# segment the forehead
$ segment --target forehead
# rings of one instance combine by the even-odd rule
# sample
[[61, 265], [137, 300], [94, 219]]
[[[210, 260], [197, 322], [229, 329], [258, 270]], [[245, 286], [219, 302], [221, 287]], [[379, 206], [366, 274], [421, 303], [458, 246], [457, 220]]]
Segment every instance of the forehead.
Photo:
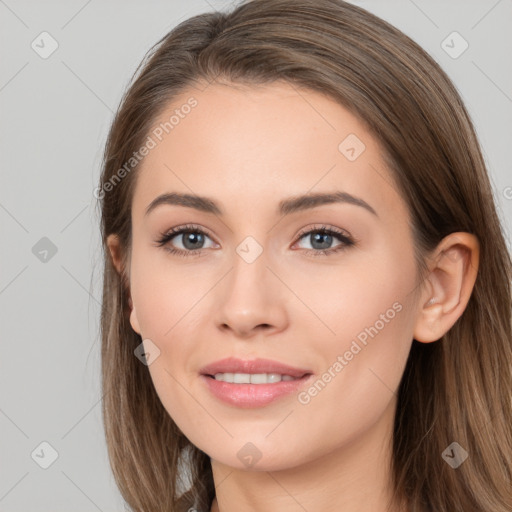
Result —
[[229, 202], [232, 206], [276, 204], [284, 197], [333, 190], [343, 190], [396, 211], [400, 199], [381, 157], [381, 147], [359, 119], [328, 96], [280, 82], [262, 86], [245, 86], [213, 83], [202, 89], [190, 87], [174, 98], [155, 121], [149, 135], [153, 147], [143, 159], [137, 170], [139, 174], [133, 202], [134, 215], [143, 215], [144, 209], [159, 194], [176, 191], [184, 193], [217, 197], [222, 204]]

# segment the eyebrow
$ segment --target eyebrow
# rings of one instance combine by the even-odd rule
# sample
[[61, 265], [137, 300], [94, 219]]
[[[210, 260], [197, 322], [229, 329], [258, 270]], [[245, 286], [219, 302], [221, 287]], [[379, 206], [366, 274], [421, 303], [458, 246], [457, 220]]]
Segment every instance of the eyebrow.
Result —
[[[367, 210], [378, 217], [377, 212], [365, 201], [348, 193], [340, 191], [329, 193], [315, 193], [291, 197], [281, 201], [278, 205], [277, 213], [283, 216], [328, 204], [339, 203], [349, 204], [361, 207]], [[145, 217], [156, 208], [161, 205], [174, 205], [191, 208], [204, 212], [222, 216], [223, 212], [214, 200], [210, 198], [191, 194], [186, 194], [171, 192], [156, 197], [149, 205], [146, 209]]]

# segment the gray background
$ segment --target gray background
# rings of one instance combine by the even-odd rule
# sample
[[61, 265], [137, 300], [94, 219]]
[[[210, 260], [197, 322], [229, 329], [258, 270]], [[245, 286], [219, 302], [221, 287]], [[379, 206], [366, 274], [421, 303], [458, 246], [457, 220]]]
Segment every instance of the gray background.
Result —
[[[0, 217], [2, 234], [0, 278], [1, 345], [0, 362], [0, 511], [123, 511], [123, 502], [111, 476], [101, 422], [100, 343], [98, 335], [101, 289], [101, 252], [96, 201], [92, 194], [98, 180], [103, 146], [113, 114], [130, 77], [147, 50], [181, 20], [201, 12], [229, 7], [230, 1], [200, 0], [147, 2], [84, 0], [41, 2], [17, 0], [0, 1], [0, 145], [2, 184], [0, 191]], [[512, 170], [510, 152], [512, 128], [512, 41], [511, 37], [512, 0], [446, 1], [408, 0], [355, 2], [397, 26], [423, 46], [437, 60], [455, 82], [476, 125], [493, 184], [497, 205], [509, 240], [512, 223]], [[45, 30], [58, 42], [58, 49], [45, 60], [31, 46], [33, 41], [48, 50], [50, 40], [37, 37]], [[446, 38], [455, 30], [470, 44], [467, 50], [455, 59], [447, 53], [461, 51], [461, 39]], [[48, 442], [59, 455], [46, 470], [39, 465], [51, 462], [51, 450], [41, 442]]]

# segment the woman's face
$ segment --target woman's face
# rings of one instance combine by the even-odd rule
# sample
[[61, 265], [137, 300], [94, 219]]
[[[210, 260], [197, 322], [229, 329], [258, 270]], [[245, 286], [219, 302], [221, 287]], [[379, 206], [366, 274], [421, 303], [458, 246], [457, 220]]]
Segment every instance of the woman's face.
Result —
[[[147, 141], [148, 153], [142, 160], [133, 199], [130, 280], [132, 304], [131, 325], [139, 333], [149, 354], [149, 371], [163, 406], [190, 441], [218, 462], [237, 468], [282, 469], [301, 465], [338, 450], [347, 450], [372, 438], [377, 446], [390, 437], [398, 387], [413, 338], [417, 304], [414, 292], [417, 278], [408, 211], [381, 159], [380, 148], [361, 122], [339, 104], [317, 93], [276, 83], [267, 86], [245, 87], [213, 84], [201, 90], [192, 87], [178, 97], [158, 119]], [[217, 382], [201, 373], [205, 366], [229, 357], [250, 361], [261, 358], [297, 368], [308, 375], [298, 380], [259, 384]], [[153, 201], [164, 193], [203, 197], [199, 207], [162, 201], [146, 213]], [[217, 373], [282, 373], [266, 365]], [[298, 197], [337, 193], [339, 201], [295, 201]], [[157, 245], [166, 233], [184, 226], [188, 231]]]

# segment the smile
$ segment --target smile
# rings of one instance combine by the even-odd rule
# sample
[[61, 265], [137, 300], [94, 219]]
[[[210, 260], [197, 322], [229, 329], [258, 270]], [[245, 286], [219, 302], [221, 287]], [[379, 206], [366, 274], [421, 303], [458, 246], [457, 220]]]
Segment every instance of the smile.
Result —
[[298, 378], [288, 375], [284, 375], [276, 373], [260, 373], [256, 374], [242, 373], [218, 373], [214, 375], [215, 380], [231, 383], [240, 384], [269, 384], [284, 381], [290, 381], [295, 380]]

